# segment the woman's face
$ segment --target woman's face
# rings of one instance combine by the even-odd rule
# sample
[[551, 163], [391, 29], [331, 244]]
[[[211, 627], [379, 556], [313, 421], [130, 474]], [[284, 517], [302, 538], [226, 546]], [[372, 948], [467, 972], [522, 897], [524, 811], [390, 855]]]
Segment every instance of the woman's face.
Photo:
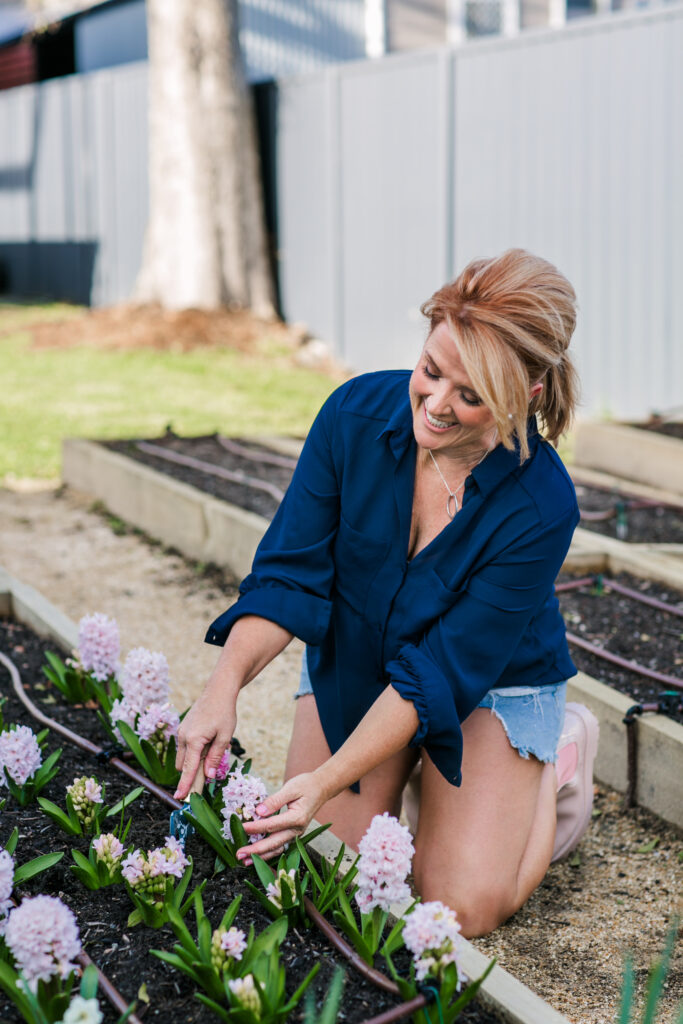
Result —
[[457, 348], [444, 320], [430, 333], [410, 381], [410, 394], [413, 413], [413, 430], [416, 441], [423, 449], [444, 450], [463, 442], [469, 447], [478, 444], [482, 448], [491, 446], [495, 439], [495, 422], [492, 414], [479, 398], [466, 371]]

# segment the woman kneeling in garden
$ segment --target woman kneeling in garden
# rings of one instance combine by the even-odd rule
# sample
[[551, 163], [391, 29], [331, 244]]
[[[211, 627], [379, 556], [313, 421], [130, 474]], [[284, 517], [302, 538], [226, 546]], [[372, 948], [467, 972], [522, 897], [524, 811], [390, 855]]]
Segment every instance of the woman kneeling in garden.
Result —
[[[315, 817], [355, 848], [375, 813], [399, 813], [404, 789], [421, 756], [414, 878], [423, 900], [441, 900], [457, 911], [465, 936], [487, 933], [517, 910], [541, 881], [552, 858], [576, 846], [590, 815], [597, 724], [586, 710], [571, 704], [562, 741], [566, 679], [575, 674], [553, 585], [579, 517], [573, 485], [553, 446], [569, 425], [576, 400], [576, 376], [567, 353], [576, 320], [574, 288], [552, 265], [520, 249], [473, 263], [423, 305], [430, 331], [415, 370], [364, 374], [343, 385], [327, 400], [311, 428], [290, 487], [256, 554], [237, 603], [211, 624], [206, 640], [224, 647], [214, 672], [179, 730], [178, 766], [183, 772], [177, 795], [186, 797], [203, 757], [206, 776], [211, 779], [236, 726], [236, 696], [296, 635], [307, 643], [284, 785], [258, 812], [280, 814], [245, 826], [267, 836], [239, 852], [241, 857], [275, 855]], [[557, 793], [569, 795], [556, 831]]]

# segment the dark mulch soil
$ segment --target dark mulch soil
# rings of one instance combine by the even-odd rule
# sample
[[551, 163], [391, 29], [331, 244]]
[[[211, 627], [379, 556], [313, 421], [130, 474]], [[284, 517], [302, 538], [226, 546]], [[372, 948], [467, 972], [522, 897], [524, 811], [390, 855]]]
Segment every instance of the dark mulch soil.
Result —
[[[134, 440], [106, 442], [106, 447], [132, 458], [156, 470], [197, 488], [216, 497], [257, 513], [270, 520], [276, 512], [279, 501], [269, 494], [253, 487], [223, 479], [206, 472], [173, 463], [142, 451], [136, 446], [138, 438]], [[244, 474], [274, 485], [284, 492], [290, 482], [293, 470], [274, 465], [251, 460], [227, 451], [220, 443], [215, 435], [185, 438], [169, 433], [161, 438], [148, 439], [154, 444], [231, 471]], [[270, 450], [256, 444], [237, 439], [240, 445], [252, 451], [273, 454]]]
[[633, 424], [638, 428], [676, 438], [683, 439], [683, 422], [664, 422], [653, 424]]
[[[78, 919], [84, 949], [127, 999], [133, 1001], [144, 983], [150, 1002], [139, 1002], [138, 1015], [147, 1021], [163, 1017], [167, 1024], [204, 1024], [218, 1019], [194, 998], [191, 981], [149, 954], [151, 949], [170, 949], [175, 940], [169, 927], [154, 931], [141, 926], [131, 929], [126, 924], [132, 906], [123, 886], [114, 886], [95, 892], [87, 891], [69, 870], [71, 846], [87, 854], [89, 839], [67, 837], [35, 804], [19, 809], [10, 796], [0, 816], [0, 846], [6, 842], [15, 824], [21, 832], [14, 861], [21, 863], [47, 852], [65, 850], [64, 859], [50, 871], [29, 881], [18, 895], [53, 894], [65, 900]], [[0, 649], [16, 663], [28, 694], [43, 712], [96, 743], [105, 745], [94, 711], [63, 705], [41, 673], [46, 651], [55, 647], [36, 637], [29, 629], [5, 619], [0, 621]], [[188, 840], [188, 851], [195, 861], [191, 886], [208, 877], [203, 899], [208, 918], [217, 925], [229, 902], [241, 891], [243, 897], [236, 923], [247, 932], [252, 922], [258, 934], [271, 920], [240, 880], [241, 871], [226, 871], [212, 879], [214, 855], [196, 835]], [[281, 948], [290, 993], [317, 961], [322, 965], [313, 985], [321, 1003], [339, 959], [317, 930], [291, 930]], [[77, 775], [92, 774], [106, 784], [105, 802], [111, 806], [134, 786], [112, 766], [103, 766], [75, 747], [50, 734], [48, 748], [63, 747], [60, 772], [41, 794], [63, 807], [65, 786]], [[365, 1020], [395, 1005], [398, 1000], [374, 988], [349, 968], [338, 1020], [351, 1024]], [[145, 850], [162, 844], [169, 827], [169, 811], [151, 795], [144, 794], [133, 806], [130, 842]], [[40, 727], [15, 695], [6, 669], [0, 664], [0, 693], [6, 700], [3, 708], [5, 721], [28, 725], [38, 732]], [[500, 1024], [500, 1018], [475, 1003], [459, 1018], [468, 1024]], [[18, 1024], [21, 1018], [12, 1004], [0, 992], [0, 1021], [4, 1024]], [[290, 1020], [303, 1020], [303, 1002]], [[107, 1009], [104, 1020], [110, 1024], [116, 1015]], [[194, 914], [192, 910], [187, 919], [192, 931]]]
[[[580, 526], [591, 531], [635, 543], [683, 543], [683, 509], [666, 506], [632, 507], [642, 503], [642, 499], [613, 490], [602, 489], [577, 483], [575, 487], [578, 501], [582, 514]], [[609, 519], [597, 521], [584, 517], [583, 513], [600, 512], [613, 509], [614, 513]], [[621, 532], [618, 528], [619, 519], [617, 512], [619, 503], [623, 507], [625, 518]]]
[[[610, 590], [605, 578], [603, 592], [589, 585], [579, 590], [560, 592], [558, 596], [568, 630], [612, 653], [683, 681], [683, 618], [674, 614], [663, 612]], [[666, 686], [613, 664], [570, 644], [570, 653], [578, 669], [612, 686], [638, 703], [655, 701]], [[683, 610], [683, 593], [669, 587], [627, 574], [614, 574], [614, 579], [625, 586]], [[673, 710], [669, 716], [683, 725], [683, 713]], [[572, 580], [571, 574], [561, 574], [557, 582]]]

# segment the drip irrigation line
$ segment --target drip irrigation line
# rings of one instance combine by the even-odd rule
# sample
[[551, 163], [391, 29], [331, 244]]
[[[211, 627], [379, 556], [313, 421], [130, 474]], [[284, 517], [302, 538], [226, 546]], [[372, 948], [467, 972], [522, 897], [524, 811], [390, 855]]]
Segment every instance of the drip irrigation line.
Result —
[[407, 1002], [400, 1004], [374, 1017], [365, 1020], [362, 1024], [392, 1024], [392, 1022], [402, 1020], [417, 1011], [423, 1009], [427, 1006], [428, 1000], [424, 995], [420, 995]]
[[[96, 757], [104, 754], [103, 748], [82, 737], [65, 726], [50, 718], [40, 711], [27, 695], [22, 684], [20, 675], [15, 665], [7, 656], [0, 652], [0, 661], [7, 669], [10, 675], [15, 693], [27, 709], [39, 722], [61, 735], [81, 749]], [[144, 787], [159, 799], [175, 809], [183, 806], [164, 789], [158, 786], [151, 780], [137, 771], [118, 757], [111, 757], [109, 762], [140, 785]]]
[[255, 451], [221, 435], [216, 435], [217, 442], [226, 450], [235, 455], [249, 460], [290, 469], [296, 469], [298, 459], [291, 457], [269, 452], [268, 453]]
[[202, 460], [175, 452], [158, 445], [147, 442], [137, 442], [136, 447], [141, 451], [159, 458], [203, 472], [239, 484], [266, 492], [279, 503], [284, 496], [284, 491], [267, 481], [261, 480], [239, 471], [231, 471]]
[[[97, 971], [99, 986], [109, 1002], [120, 1014], [125, 1013], [129, 1005], [113, 984], [101, 970], [92, 960], [86, 952], [83, 951], [75, 958], [83, 969], [89, 966], [94, 965]], [[128, 1024], [142, 1024], [141, 1019], [134, 1013], [128, 1017]]]
[[658, 599], [634, 590], [616, 581], [607, 578], [603, 578], [603, 582], [612, 590], [661, 611], [675, 615], [683, 618], [683, 608], [678, 606], [672, 605]]
[[683, 691], [683, 680], [654, 670], [640, 664], [607, 651], [567, 631], [566, 636], [568, 641], [592, 654], [637, 674], [650, 678], [667, 686], [672, 686], [677, 689]]
[[[356, 952], [316, 908], [308, 896], [304, 896], [306, 911], [318, 928], [338, 951], [369, 981], [376, 986], [394, 995], [399, 995], [398, 987], [393, 980], [365, 963]], [[87, 752], [96, 756], [102, 753], [102, 748], [45, 715], [38, 709], [25, 692], [19, 672], [13, 662], [0, 651], [0, 663], [4, 665], [9, 672], [16, 695], [31, 714], [42, 724], [62, 735], [70, 742]], [[184, 805], [173, 797], [166, 791], [116, 757], [112, 757], [108, 762], [139, 783], [160, 800], [175, 810], [181, 809]], [[408, 1015], [412, 1010], [408, 1010], [386, 1020], [399, 1020]], [[426, 997], [420, 996], [421, 1002], [413, 1008], [418, 1009], [426, 1005]], [[401, 1004], [393, 1009], [396, 1011], [409, 1004]], [[135, 1024], [135, 1018], [129, 1018]]]
[[304, 896], [304, 903], [307, 914], [320, 930], [343, 956], [368, 980], [377, 987], [395, 995], [400, 994], [397, 984], [381, 972], [368, 965], [325, 918], [317, 909], [309, 897]]
[[612, 579], [601, 574], [597, 574], [556, 584], [554, 589], [556, 593], [569, 591], [587, 586], [596, 586], [600, 580], [604, 586], [613, 591], [656, 609], [683, 618], [683, 607], [665, 602], [628, 587]]

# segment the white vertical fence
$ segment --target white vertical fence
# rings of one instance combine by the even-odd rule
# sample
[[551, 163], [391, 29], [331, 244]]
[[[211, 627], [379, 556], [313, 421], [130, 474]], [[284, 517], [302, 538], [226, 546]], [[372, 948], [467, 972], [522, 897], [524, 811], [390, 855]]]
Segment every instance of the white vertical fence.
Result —
[[278, 137], [281, 285], [284, 313], [332, 341], [341, 358], [359, 369], [412, 364], [424, 332], [416, 309], [431, 292], [473, 258], [521, 245], [553, 260], [575, 284], [581, 308], [574, 347], [583, 379], [584, 412], [635, 418], [683, 404], [683, 47], [683, 5], [677, 3], [650, 10], [590, 19], [559, 31], [528, 32], [514, 39], [474, 42], [460, 48], [391, 57], [375, 65], [347, 65], [326, 74], [280, 82], [280, 128]]

